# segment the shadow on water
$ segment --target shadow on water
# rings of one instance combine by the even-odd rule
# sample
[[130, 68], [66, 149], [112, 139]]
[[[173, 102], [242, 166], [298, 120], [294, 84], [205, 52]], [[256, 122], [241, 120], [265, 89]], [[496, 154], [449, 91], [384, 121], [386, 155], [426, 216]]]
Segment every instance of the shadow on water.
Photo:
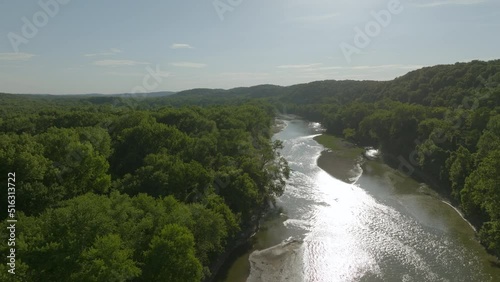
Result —
[[[239, 258], [246, 255], [248, 252], [249, 254], [252, 249], [252, 247], [254, 243], [252, 239], [249, 239], [246, 243], [240, 246], [233, 251], [221, 268], [215, 277], [213, 281], [216, 282], [222, 282], [226, 281], [230, 269], [234, 262]], [[248, 273], [246, 273], [247, 277], [250, 273], [250, 271], [248, 268]]]
[[490, 266], [496, 268], [500, 269], [500, 261], [496, 260], [489, 260]]
[[[250, 273], [250, 265], [248, 261], [249, 255], [259, 247], [258, 236], [253, 236], [244, 243], [237, 247], [228, 257], [225, 262], [214, 277], [213, 282], [221, 282], [228, 281], [229, 278], [234, 279], [230, 282], [241, 282], [239, 281], [232, 281], [236, 278], [232, 277], [229, 277], [231, 268], [235, 265], [236, 261], [243, 259], [248, 263], [239, 264], [239, 269], [241, 277], [248, 277]], [[271, 221], [280, 219], [283, 210], [280, 206], [267, 211], [262, 217], [260, 221], [259, 228], [258, 232], [262, 232], [269, 228], [266, 223]], [[246, 281], [246, 278], [241, 281], [242, 282]]]

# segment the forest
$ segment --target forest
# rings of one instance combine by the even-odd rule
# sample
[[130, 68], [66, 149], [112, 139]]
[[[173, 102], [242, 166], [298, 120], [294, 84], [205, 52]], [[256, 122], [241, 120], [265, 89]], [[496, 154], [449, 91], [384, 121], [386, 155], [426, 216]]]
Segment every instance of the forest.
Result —
[[[289, 171], [286, 161], [279, 156], [280, 141], [271, 142], [271, 128], [274, 122], [274, 113], [271, 106], [258, 103], [233, 106], [224, 106], [141, 109], [119, 106], [86, 104], [74, 99], [45, 99], [37, 97], [22, 98], [4, 94], [0, 124], [0, 170], [3, 175], [13, 172], [16, 178], [16, 249], [17, 255], [15, 277], [21, 281], [199, 281], [211, 276], [212, 266], [231, 244], [253, 226], [264, 208], [278, 196], [282, 194]], [[6, 266], [3, 262], [0, 281], [11, 281]], [[6, 229], [7, 209], [2, 209], [2, 229]], [[1, 253], [7, 253], [8, 244], [1, 244]], [[2, 193], [2, 202], [7, 202], [7, 193]]]
[[[211, 277], [212, 265], [237, 238], [254, 223], [266, 206], [283, 193], [290, 170], [279, 152], [281, 142], [271, 140], [273, 123], [277, 113], [292, 113], [323, 124], [328, 132], [362, 145], [379, 147], [386, 161], [407, 176], [428, 183], [461, 210], [477, 228], [480, 241], [490, 253], [500, 256], [500, 60], [425, 67], [390, 81], [319, 81], [286, 87], [266, 85], [226, 90], [194, 89], [162, 97], [61, 96], [0, 94], [0, 169], [2, 176], [15, 171], [17, 176], [18, 240], [16, 244], [19, 255], [16, 272], [22, 281], [197, 281]], [[6, 265], [2, 264], [0, 275], [6, 275]], [[1, 210], [1, 218], [7, 218], [6, 210]], [[0, 201], [6, 202], [6, 194], [2, 193]]]

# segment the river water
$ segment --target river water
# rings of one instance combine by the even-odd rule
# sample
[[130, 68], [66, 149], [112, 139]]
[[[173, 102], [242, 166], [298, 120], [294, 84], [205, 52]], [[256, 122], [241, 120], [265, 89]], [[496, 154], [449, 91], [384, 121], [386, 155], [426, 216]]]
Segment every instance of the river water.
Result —
[[281, 210], [281, 214], [267, 219], [256, 236], [253, 248], [237, 259], [229, 269], [226, 280], [231, 282], [246, 281], [250, 273], [270, 271], [261, 266], [250, 269], [249, 256], [252, 252], [274, 246], [289, 238], [298, 239], [303, 242], [293, 253], [298, 257], [281, 265], [280, 273], [267, 280], [272, 281], [404, 281], [500, 281], [500, 269], [496, 260], [487, 254], [477, 240], [473, 229], [454, 208], [444, 202], [428, 187], [409, 178], [401, 178], [390, 168], [378, 160], [367, 160], [359, 168], [353, 168], [357, 176], [353, 183], [347, 183], [335, 178], [325, 171], [334, 171], [336, 167], [322, 169], [317, 166], [317, 159], [325, 148], [312, 139], [321, 132], [318, 124], [295, 119], [285, 121], [286, 127], [273, 137], [284, 142], [282, 153], [293, 170], [284, 195], [276, 201]]

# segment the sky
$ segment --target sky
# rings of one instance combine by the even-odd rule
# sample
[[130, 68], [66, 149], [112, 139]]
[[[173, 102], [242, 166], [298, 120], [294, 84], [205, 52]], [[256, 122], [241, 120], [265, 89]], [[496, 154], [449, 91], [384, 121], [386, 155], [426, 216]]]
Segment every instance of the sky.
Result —
[[289, 85], [326, 79], [345, 80], [391, 80], [412, 70], [431, 65], [484, 60], [500, 59], [500, 0], [369, 0], [168, 0], [119, 0], [98, 1], [54, 0], [25, 1], [0, 0], [0, 92], [57, 94], [114, 93], [177, 91], [195, 88], [229, 88], [262, 84]]

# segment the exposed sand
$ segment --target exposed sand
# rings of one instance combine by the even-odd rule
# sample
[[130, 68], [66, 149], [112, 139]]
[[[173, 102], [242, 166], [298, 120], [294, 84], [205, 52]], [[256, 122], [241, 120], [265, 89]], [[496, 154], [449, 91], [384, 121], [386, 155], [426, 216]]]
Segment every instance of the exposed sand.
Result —
[[286, 123], [282, 120], [284, 119], [275, 119], [275, 122], [271, 128], [271, 132], [274, 134], [278, 133], [283, 130], [286, 126]]
[[360, 162], [360, 158], [353, 159], [338, 157], [336, 156], [335, 152], [327, 151], [323, 151], [317, 161], [318, 166], [334, 177], [347, 183], [353, 183], [356, 177], [360, 174], [357, 166]]
[[317, 161], [318, 166], [334, 177], [347, 183], [353, 183], [360, 172], [359, 164], [362, 162], [363, 158], [364, 149], [357, 146], [345, 140], [328, 134], [323, 134], [322, 136], [313, 138], [319, 143], [326, 147], [328, 149], [323, 151]]
[[302, 242], [295, 240], [291, 240], [261, 251], [254, 251], [249, 258], [251, 269], [250, 275], [247, 280], [247, 282], [279, 282], [283, 281], [292, 282], [303, 282], [303, 277], [302, 268], [296, 266], [303, 265], [302, 261], [303, 257]]

